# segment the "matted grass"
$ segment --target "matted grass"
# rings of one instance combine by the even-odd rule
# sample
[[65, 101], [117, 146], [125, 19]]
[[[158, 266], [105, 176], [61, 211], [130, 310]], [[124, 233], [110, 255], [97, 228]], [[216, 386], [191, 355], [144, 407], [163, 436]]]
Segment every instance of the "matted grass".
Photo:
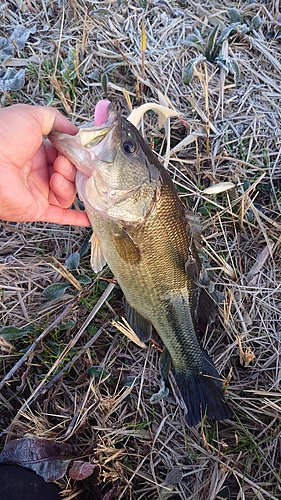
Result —
[[[279, 1], [256, 3], [207, 1], [201, 6], [190, 0], [179, 2], [100, 2], [81, 0], [53, 0], [23, 1], [13, 0], [1, 4], [1, 35], [8, 37], [17, 24], [36, 29], [23, 49], [5, 65], [26, 67], [25, 86], [18, 92], [2, 92], [2, 107], [18, 102], [56, 106], [77, 124], [91, 120], [95, 103], [106, 95], [128, 116], [128, 102], [134, 106], [147, 102], [168, 103], [180, 113], [181, 120], [171, 119], [165, 130], [159, 128], [154, 113], [148, 114], [143, 119], [142, 133], [167, 165], [183, 197], [202, 217], [205, 261], [218, 288], [225, 293], [227, 300], [215, 324], [203, 337], [203, 345], [209, 351], [226, 383], [228, 400], [235, 413], [234, 420], [211, 423], [206, 421], [192, 429], [187, 428], [173, 388], [165, 400], [151, 406], [149, 397], [159, 389], [158, 350], [153, 344], [142, 350], [111, 325], [110, 320], [124, 315], [121, 290], [113, 284], [111, 272], [105, 268], [100, 279], [90, 270], [89, 253], [83, 256], [77, 273], [90, 276], [93, 283], [79, 287], [66, 271], [65, 260], [70, 254], [80, 250], [89, 230], [84, 228], [60, 227], [48, 224], [27, 224], [1, 223], [0, 302], [1, 326], [31, 327], [20, 339], [16, 329], [9, 339], [0, 338], [1, 363], [0, 426], [2, 443], [29, 433], [71, 444], [75, 457], [101, 463], [103, 486], [95, 493], [91, 484], [62, 479], [63, 498], [101, 498], [114, 482], [116, 498], [161, 500], [268, 499], [281, 499], [280, 416], [280, 359], [281, 349], [280, 297], [281, 262], [280, 258], [281, 100], [281, 41], [269, 34], [281, 25]], [[261, 25], [243, 35], [239, 26], [236, 38], [223, 43], [224, 56], [236, 60], [240, 74], [237, 82], [216, 64], [203, 61], [196, 64], [194, 77], [188, 85], [183, 84], [183, 71], [189, 61], [199, 55], [198, 49], [184, 44], [188, 35], [199, 30], [204, 40], [218, 23], [220, 32], [232, 23], [228, 10], [236, 6], [243, 17], [240, 24], [250, 26], [255, 15], [260, 15]], [[50, 302], [41, 294], [47, 285], [59, 282], [71, 284], [69, 280], [73, 283], [59, 299]], [[201, 192], [212, 183], [234, 181], [235, 189], [211, 195]], [[147, 38], [143, 92], [140, 85], [142, 72], [140, 41], [143, 16]], [[93, 365], [106, 369], [107, 379], [87, 376], [87, 371]]]

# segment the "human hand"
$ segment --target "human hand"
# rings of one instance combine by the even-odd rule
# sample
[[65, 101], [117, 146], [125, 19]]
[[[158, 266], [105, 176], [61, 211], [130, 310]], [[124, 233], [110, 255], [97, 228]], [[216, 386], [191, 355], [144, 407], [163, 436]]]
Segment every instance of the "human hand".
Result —
[[26, 222], [39, 221], [75, 225], [89, 225], [89, 220], [85, 212], [68, 208], [73, 203], [76, 193], [75, 181], [76, 169], [64, 156], [60, 156], [52, 144], [48, 141], [43, 141], [43, 135], [47, 135], [53, 130], [74, 135], [77, 131], [76, 127], [70, 122], [56, 109], [49, 107], [34, 106], [22, 104], [18, 104], [0, 110], [0, 218], [7, 221]]

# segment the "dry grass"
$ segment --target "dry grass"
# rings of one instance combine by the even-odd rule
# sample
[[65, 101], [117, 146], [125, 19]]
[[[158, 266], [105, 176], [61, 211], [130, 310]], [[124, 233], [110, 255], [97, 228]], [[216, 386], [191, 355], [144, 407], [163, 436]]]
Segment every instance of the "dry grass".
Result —
[[[59, 300], [48, 302], [41, 294], [48, 284], [67, 281], [52, 258], [63, 264], [70, 254], [80, 249], [88, 230], [42, 224], [1, 224], [0, 292], [1, 326], [34, 327], [24, 338], [0, 341], [2, 386], [0, 398], [0, 426], [3, 441], [30, 433], [71, 443], [75, 457], [100, 462], [103, 473], [103, 493], [115, 482], [118, 499], [213, 500], [223, 497], [231, 499], [280, 499], [281, 344], [280, 303], [281, 262], [280, 257], [281, 104], [280, 85], [281, 52], [279, 40], [268, 40], [265, 35], [281, 22], [279, 1], [251, 4], [239, 2], [240, 11], [248, 22], [258, 13], [263, 21], [257, 30], [224, 47], [239, 65], [240, 78], [237, 84], [216, 65], [204, 62], [197, 65], [194, 78], [188, 86], [182, 83], [182, 74], [188, 60], [199, 55], [196, 49], [182, 43], [196, 27], [205, 37], [215, 25], [230, 26], [229, 8], [238, 5], [234, 2], [207, 1], [201, 6], [191, 0], [179, 2], [124, 2], [73, 0], [9, 0], [1, 6], [1, 35], [8, 36], [16, 24], [37, 28], [24, 49], [13, 60], [13, 65], [27, 65], [25, 86], [21, 91], [1, 93], [2, 106], [18, 102], [56, 106], [78, 124], [91, 119], [95, 103], [105, 95], [100, 81], [105, 72], [108, 77], [108, 97], [127, 113], [126, 102], [162, 102], [165, 96], [183, 119], [171, 119], [170, 128], [159, 130], [155, 115], [146, 115], [142, 132], [160, 156], [164, 157], [183, 197], [202, 215], [205, 255], [217, 286], [227, 294], [227, 303], [213, 329], [202, 341], [215, 360], [219, 370], [228, 381], [228, 398], [235, 413], [233, 421], [204, 423], [197, 428], [187, 429], [174, 392], [153, 407], [149, 402], [150, 396], [159, 389], [158, 352], [151, 344], [146, 351], [135, 345], [110, 325], [109, 320], [123, 314], [120, 290], [112, 285], [110, 271], [103, 271], [106, 281], [94, 277], [89, 268], [89, 254], [80, 261], [79, 272], [91, 275], [93, 282], [79, 290], [71, 286]], [[71, 480], [63, 480], [64, 498], [104, 498]], [[144, 92], [140, 97], [141, 65], [140, 34], [144, 14], [147, 39]], [[236, 189], [215, 195], [204, 195], [202, 189], [221, 181], [234, 181]], [[101, 380], [87, 377], [87, 369], [94, 365], [103, 366], [114, 379]], [[73, 52], [74, 73], [66, 60], [70, 48]], [[73, 319], [73, 327], [63, 330], [58, 325]], [[195, 140], [182, 142], [190, 133]], [[99, 298], [102, 309], [94, 308]]]

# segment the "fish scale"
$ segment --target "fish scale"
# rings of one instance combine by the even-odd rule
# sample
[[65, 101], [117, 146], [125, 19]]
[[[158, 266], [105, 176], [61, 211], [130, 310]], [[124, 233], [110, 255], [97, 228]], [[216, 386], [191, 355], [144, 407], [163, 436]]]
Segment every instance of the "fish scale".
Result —
[[[195, 277], [200, 271], [201, 265], [194, 241], [190, 240], [194, 229], [190, 220], [190, 211], [187, 219], [185, 209], [170, 177], [135, 127], [125, 119], [110, 111], [105, 126], [92, 127], [93, 137], [88, 146], [80, 137], [82, 130], [75, 137], [64, 134], [54, 133], [49, 137], [56, 147], [75, 164], [79, 172], [77, 180], [78, 192], [85, 205], [94, 232], [93, 267], [98, 272], [102, 256], [102, 262], [107, 262], [125, 295], [128, 305], [129, 319], [143, 340], [148, 340], [153, 326], [168, 351], [174, 376], [186, 408], [185, 418], [188, 425], [194, 426], [206, 415], [212, 419], [223, 419], [231, 417], [232, 413], [225, 399], [219, 375], [210, 356], [201, 348], [197, 335], [197, 324], [201, 319], [196, 317], [199, 310], [208, 316], [208, 311], [212, 309], [214, 297], [197, 285]], [[98, 134], [99, 144], [95, 145]], [[187, 265], [191, 260], [193, 267]], [[204, 301], [199, 309], [198, 303]], [[95, 251], [99, 257], [95, 259]]]

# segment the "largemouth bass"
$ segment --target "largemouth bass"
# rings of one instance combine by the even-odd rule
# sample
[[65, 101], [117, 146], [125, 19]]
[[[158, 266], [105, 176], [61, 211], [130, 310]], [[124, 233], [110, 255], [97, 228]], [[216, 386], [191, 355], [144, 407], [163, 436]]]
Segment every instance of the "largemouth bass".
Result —
[[78, 168], [76, 183], [79, 196], [83, 201], [93, 228], [91, 261], [93, 269], [98, 273], [107, 262], [122, 289], [128, 304], [128, 319], [142, 341], [148, 340], [153, 326], [165, 346], [166, 359], [170, 359], [173, 374], [185, 405], [185, 418], [189, 427], [197, 424], [205, 415], [211, 419], [225, 419], [231, 417], [232, 413], [225, 399], [219, 374], [207, 353], [201, 348], [197, 334], [201, 314], [209, 310], [211, 296], [198, 284], [201, 265], [193, 238], [193, 227], [169, 175], [138, 131], [130, 122], [109, 108], [106, 122], [102, 125], [82, 127], [76, 136], [53, 132], [49, 137], [54, 146]]

